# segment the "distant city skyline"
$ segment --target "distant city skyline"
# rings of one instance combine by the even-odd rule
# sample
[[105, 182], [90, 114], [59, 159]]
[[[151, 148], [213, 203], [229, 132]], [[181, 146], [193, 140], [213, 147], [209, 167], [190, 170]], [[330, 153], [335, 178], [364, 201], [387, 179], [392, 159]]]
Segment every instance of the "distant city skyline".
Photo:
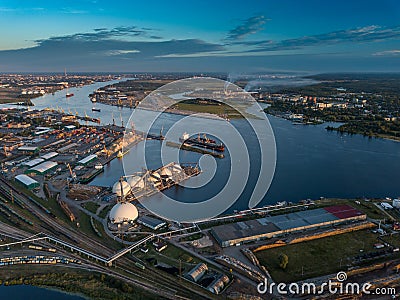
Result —
[[285, 0], [281, 1], [153, 1], [149, 2], [88, 0], [74, 1], [22, 1], [0, 0], [0, 25], [3, 29], [0, 44], [0, 72], [63, 72], [65, 67], [69, 72], [233, 72], [240, 73], [286, 71], [310, 73], [335, 72], [398, 72], [400, 63], [400, 2], [394, 0], [372, 1], [333, 1], [329, 2], [316, 0], [294, 1]]

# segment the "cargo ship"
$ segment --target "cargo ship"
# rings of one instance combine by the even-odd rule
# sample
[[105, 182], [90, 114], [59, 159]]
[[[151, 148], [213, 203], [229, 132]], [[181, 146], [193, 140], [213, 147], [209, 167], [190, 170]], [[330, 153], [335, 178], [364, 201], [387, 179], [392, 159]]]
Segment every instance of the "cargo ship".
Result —
[[225, 148], [225, 147], [222, 143], [218, 144], [215, 140], [208, 138], [205, 133], [201, 138], [200, 134], [195, 138], [190, 138], [189, 134], [185, 132], [179, 140], [184, 144], [185, 144], [198, 147], [205, 148], [213, 150], [220, 152], [224, 152]]

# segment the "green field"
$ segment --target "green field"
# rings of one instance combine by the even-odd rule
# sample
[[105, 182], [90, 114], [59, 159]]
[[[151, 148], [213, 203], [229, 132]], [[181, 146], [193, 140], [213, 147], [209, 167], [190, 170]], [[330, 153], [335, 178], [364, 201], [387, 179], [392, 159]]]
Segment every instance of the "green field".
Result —
[[111, 210], [112, 206], [113, 205], [110, 205], [106, 206], [100, 211], [99, 216], [100, 217], [104, 219], [109, 211]]
[[237, 111], [230, 107], [226, 105], [207, 105], [187, 103], [181, 103], [175, 105], [174, 107], [179, 110], [188, 111], [199, 113], [208, 113], [217, 115], [221, 116], [222, 115], [228, 115], [228, 117], [232, 119], [235, 118], [242, 118], [242, 116]]
[[82, 207], [95, 214], [96, 214], [96, 212], [98, 208], [99, 206], [100, 208], [100, 205], [96, 203], [89, 201], [91, 202], [86, 202], [80, 205], [82, 206]]
[[[376, 251], [373, 245], [378, 242], [378, 235], [373, 233], [369, 230], [358, 231], [310, 241], [261, 251], [255, 253], [262, 265], [266, 266], [274, 280], [278, 282], [293, 282], [304, 279], [335, 273], [341, 270], [347, 270], [347, 266], [354, 266], [354, 257], [360, 254], [360, 249], [364, 252], [371, 252]], [[286, 254], [290, 260], [285, 271], [279, 267], [279, 258], [280, 254]]]
[[117, 250], [121, 249], [121, 245], [116, 241], [108, 237], [108, 236], [105, 232], [102, 224], [95, 220], [94, 221], [95, 225], [99, 231], [102, 235], [102, 237], [99, 237], [94, 230], [92, 226], [90, 221], [90, 217], [83, 212], [81, 211], [78, 216], [78, 220], [79, 224], [80, 225], [79, 230], [89, 235], [93, 238], [105, 244], [106, 245], [110, 248]]

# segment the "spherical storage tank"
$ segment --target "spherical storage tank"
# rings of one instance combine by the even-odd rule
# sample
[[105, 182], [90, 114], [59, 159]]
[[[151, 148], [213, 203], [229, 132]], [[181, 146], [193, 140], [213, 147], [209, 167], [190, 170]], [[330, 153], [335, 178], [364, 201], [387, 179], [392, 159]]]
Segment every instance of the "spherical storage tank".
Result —
[[134, 176], [127, 178], [127, 181], [131, 188], [138, 188], [143, 189], [144, 187], [144, 182], [141, 177], [137, 176]]
[[178, 174], [182, 172], [183, 171], [181, 166], [179, 164], [175, 164], [174, 166], [173, 164], [172, 171], [174, 174]]
[[[117, 194], [118, 197], [124, 197], [128, 195], [131, 190], [131, 186], [125, 181], [118, 181], [113, 185], [112, 192], [116, 194]], [[121, 190], [121, 186], [122, 184], [122, 188]]]
[[120, 203], [117, 203], [111, 210], [109, 216], [110, 221], [113, 223], [117, 223], [130, 222], [136, 220], [138, 217], [138, 211], [136, 207], [132, 204], [128, 202], [124, 202]]
[[165, 167], [165, 168], [162, 169], [160, 173], [160, 175], [164, 178], [170, 178], [172, 177], [172, 173], [171, 170]]

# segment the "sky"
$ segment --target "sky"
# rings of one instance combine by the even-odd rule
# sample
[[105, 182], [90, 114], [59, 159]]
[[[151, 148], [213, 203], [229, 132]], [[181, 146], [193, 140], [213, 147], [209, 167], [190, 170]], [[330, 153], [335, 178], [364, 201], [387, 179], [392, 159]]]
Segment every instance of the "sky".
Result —
[[249, 0], [191, 1], [169, 0], [137, 1], [73, 0], [67, 1], [23, 0], [0, 0], [0, 72], [63, 72], [65, 67], [69, 72], [227, 72], [231, 73], [288, 72], [322, 73], [329, 72], [400, 72], [400, 1], [395, 0], [363, 1], [359, 0], [333, 1], [301, 0]]

